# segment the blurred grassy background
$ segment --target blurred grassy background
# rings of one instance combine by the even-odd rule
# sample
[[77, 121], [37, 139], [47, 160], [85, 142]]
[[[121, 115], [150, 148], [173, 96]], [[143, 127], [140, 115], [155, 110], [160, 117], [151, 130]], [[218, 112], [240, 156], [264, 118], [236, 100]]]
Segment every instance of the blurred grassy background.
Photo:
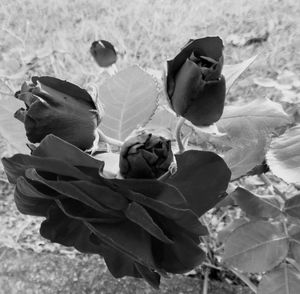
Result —
[[[23, 81], [34, 75], [49, 75], [68, 80], [82, 86], [90, 82], [99, 83], [101, 70], [97, 67], [89, 53], [90, 44], [96, 39], [105, 39], [111, 41], [125, 57], [117, 65], [122, 69], [128, 64], [137, 63], [144, 67], [162, 69], [167, 58], [172, 58], [190, 38], [217, 35], [223, 38], [225, 47], [225, 63], [229, 64], [241, 62], [257, 53], [261, 53], [256, 62], [242, 76], [232, 89], [227, 99], [227, 103], [237, 100], [248, 101], [260, 95], [266, 95], [276, 101], [280, 101], [282, 93], [274, 89], [260, 87], [252, 83], [254, 77], [276, 77], [286, 69], [300, 76], [300, 47], [299, 26], [300, 2], [292, 0], [239, 0], [206, 1], [200, 0], [133, 0], [129, 1], [121, 0], [96, 1], [86, 0], [61, 1], [55, 0], [42, 1], [36, 0], [0, 0], [0, 79], [14, 91], [18, 89]], [[80, 257], [73, 251], [58, 245], [51, 244], [39, 237], [38, 229], [41, 219], [24, 216], [18, 213], [13, 203], [12, 188], [1, 179], [0, 214], [0, 286], [11, 282], [14, 287], [20, 281], [19, 288], [6, 288], [5, 293], [94, 293], [124, 293], [121, 289], [110, 292], [105, 290], [105, 284], [92, 283], [87, 290], [77, 285], [66, 290], [66, 283], [71, 283], [69, 278], [65, 283], [58, 278], [65, 271], [80, 271], [76, 266]], [[50, 267], [54, 277], [48, 277], [46, 272], [42, 273], [40, 279], [28, 277], [33, 260], [22, 256], [24, 250], [35, 258], [38, 271], [39, 253], [55, 254], [57, 268]], [[105, 266], [99, 269], [100, 261], [94, 262], [89, 259], [79, 267], [90, 267], [95, 279], [105, 270]], [[244, 40], [262, 36], [269, 32], [268, 41], [247, 46], [233, 46]], [[30, 286], [29, 281], [40, 286], [46, 277], [49, 283], [49, 289]], [[12, 265], [11, 255], [7, 253], [6, 248], [12, 248], [19, 254]], [[180, 289], [186, 293], [198, 293], [197, 282], [189, 286], [191, 291]], [[65, 260], [66, 256], [76, 257], [71, 267]], [[145, 293], [142, 286], [127, 293]], [[0, 152], [4, 155], [7, 145], [1, 141]], [[60, 285], [51, 292], [51, 283]], [[18, 272], [20, 264], [25, 269]], [[22, 281], [25, 271], [27, 281]], [[8, 92], [0, 86], [1, 91]], [[3, 95], [1, 99], [10, 98]], [[220, 293], [234, 293], [224, 291]], [[53, 259], [50, 254], [49, 261]]]

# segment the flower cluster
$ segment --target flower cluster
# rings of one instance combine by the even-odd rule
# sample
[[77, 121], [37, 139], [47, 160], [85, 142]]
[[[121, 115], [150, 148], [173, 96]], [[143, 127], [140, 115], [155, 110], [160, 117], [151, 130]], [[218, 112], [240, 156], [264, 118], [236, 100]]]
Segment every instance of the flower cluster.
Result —
[[[98, 254], [103, 256], [110, 271], [116, 277], [131, 276], [144, 279], [154, 287], [159, 287], [160, 276], [169, 273], [183, 273], [191, 270], [203, 261], [205, 254], [199, 245], [201, 236], [207, 233], [206, 228], [200, 224], [199, 217], [214, 206], [225, 194], [231, 173], [223, 159], [213, 152], [191, 150], [174, 155], [171, 148], [171, 141], [146, 131], [140, 132], [124, 141], [117, 155], [118, 161], [112, 165], [120, 170], [108, 174], [105, 164], [110, 164], [98, 158], [107, 159], [115, 158], [116, 153], [102, 153], [94, 157], [90, 155], [96, 149], [100, 133], [103, 138], [108, 138], [99, 130], [102, 115], [101, 110], [86, 90], [70, 83], [51, 77], [33, 77], [30, 83], [24, 83], [15, 97], [25, 102], [25, 107], [18, 110], [14, 116], [24, 123], [27, 137], [31, 143], [41, 143], [33, 149], [31, 155], [19, 154], [2, 160], [9, 181], [15, 185], [15, 201], [18, 209], [25, 214], [46, 217], [41, 225], [40, 232], [43, 237], [66, 246], [72, 246], [81, 252]], [[225, 80], [221, 73], [223, 64], [223, 43], [217, 36], [190, 41], [173, 60], [168, 61], [168, 70], [166, 80], [166, 92], [172, 109], [179, 115], [189, 120], [196, 126], [209, 125], [217, 121], [223, 113], [225, 94]], [[117, 56], [115, 49], [109, 42], [102, 40], [93, 43], [90, 52], [101, 67], [108, 67], [116, 62]], [[171, 173], [169, 168], [177, 163], [176, 174]]]

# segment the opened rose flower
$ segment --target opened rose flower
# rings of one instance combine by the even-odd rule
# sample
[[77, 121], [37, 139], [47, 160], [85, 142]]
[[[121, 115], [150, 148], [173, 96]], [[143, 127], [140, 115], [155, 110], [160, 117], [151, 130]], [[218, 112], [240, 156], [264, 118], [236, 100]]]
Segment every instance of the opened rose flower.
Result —
[[110, 271], [116, 277], [131, 276], [145, 279], [154, 287], [158, 287], [161, 274], [172, 273], [182, 273], [192, 269], [203, 261], [205, 255], [199, 246], [200, 236], [206, 234], [206, 228], [199, 223], [198, 217], [214, 206], [225, 192], [230, 178], [230, 171], [222, 159], [212, 152], [189, 151], [177, 156], [178, 170], [176, 174], [163, 182], [155, 179], [106, 179], [100, 175], [105, 163], [94, 158], [72, 145], [53, 135], [48, 135], [30, 155], [18, 154], [2, 160], [9, 181], [16, 184], [15, 201], [21, 213], [45, 217], [40, 230], [43, 237], [66, 246], [72, 246], [82, 252], [99, 254], [103, 256]]

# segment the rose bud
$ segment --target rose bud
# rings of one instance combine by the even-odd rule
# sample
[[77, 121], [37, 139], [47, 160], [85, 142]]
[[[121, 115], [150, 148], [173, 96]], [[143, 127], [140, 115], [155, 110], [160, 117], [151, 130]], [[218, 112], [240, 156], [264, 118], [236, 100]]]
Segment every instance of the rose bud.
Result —
[[91, 149], [95, 141], [98, 137], [96, 130], [100, 120], [100, 115], [92, 98], [87, 91], [75, 85], [65, 81], [51, 77], [44, 76], [42, 77], [32, 77], [32, 83], [24, 83], [19, 91], [14, 95], [19, 99], [25, 102], [26, 109], [22, 108], [15, 113], [15, 117], [24, 123], [27, 137], [31, 143], [39, 143], [43, 138], [49, 134], [53, 134], [59, 137], [83, 150]]
[[167, 72], [166, 89], [170, 104], [173, 109], [178, 115], [182, 116], [197, 126], [202, 126], [209, 125], [219, 120], [223, 112], [226, 88], [225, 85], [225, 78], [221, 74], [223, 63], [223, 45], [222, 40], [218, 37], [208, 37], [200, 39], [190, 40], [175, 58], [167, 62]]
[[100, 40], [98, 41], [94, 41], [91, 46], [90, 51], [91, 54], [94, 58], [97, 63], [100, 67], [108, 67], [112, 65], [116, 62], [117, 58], [117, 53], [114, 47], [110, 42], [104, 40]]
[[128, 139], [121, 148], [119, 165], [121, 175], [125, 178], [145, 178], [143, 179], [157, 178], [167, 172], [170, 165], [173, 161], [173, 154], [171, 148], [171, 141], [159, 136], [155, 136], [144, 132]]

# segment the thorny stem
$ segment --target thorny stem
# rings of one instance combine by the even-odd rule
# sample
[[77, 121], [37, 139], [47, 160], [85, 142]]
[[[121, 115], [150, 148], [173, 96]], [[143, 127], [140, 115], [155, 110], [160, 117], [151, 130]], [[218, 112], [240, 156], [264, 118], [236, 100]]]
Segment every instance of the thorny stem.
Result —
[[185, 121], [185, 118], [182, 117], [181, 116], [177, 122], [176, 128], [175, 129], [175, 133], [178, 146], [179, 150], [178, 154], [179, 154], [183, 153], [185, 149], [182, 141], [181, 134], [181, 129]]
[[285, 201], [287, 200], [287, 199], [284, 193], [281, 191], [274, 185], [273, 184], [270, 180], [265, 174], [263, 174], [259, 175], [259, 176], [264, 183], [269, 187]]
[[109, 144], [114, 145], [118, 147], [121, 147], [123, 144], [123, 142], [119, 140], [112, 138], [106, 135], [100, 130], [99, 129], [97, 130], [101, 141], [103, 141]]

